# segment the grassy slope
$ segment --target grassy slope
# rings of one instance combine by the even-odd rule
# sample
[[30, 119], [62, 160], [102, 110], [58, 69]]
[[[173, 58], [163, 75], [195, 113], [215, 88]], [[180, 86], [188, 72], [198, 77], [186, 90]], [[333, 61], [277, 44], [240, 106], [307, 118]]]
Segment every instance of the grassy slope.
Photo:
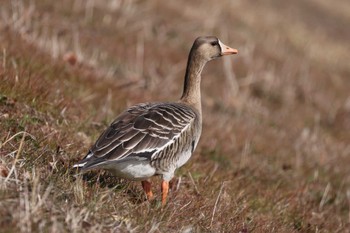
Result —
[[[0, 227], [8, 232], [51, 231], [116, 231], [157, 232], [180, 231], [237, 232], [245, 230], [259, 232], [349, 232], [350, 153], [349, 66], [349, 33], [345, 28], [349, 21], [350, 4], [342, 0], [331, 6], [324, 0], [290, 3], [270, 0], [258, 3], [254, 1], [205, 3], [199, 1], [166, 3], [162, 1], [142, 2], [95, 2], [93, 6], [81, 1], [67, 1], [62, 2], [40, 1], [27, 5], [20, 1], [2, 4], [0, 27], [1, 62], [0, 73], [0, 170], [12, 172], [7, 180], [2, 174], [0, 190]], [[82, 177], [76, 177], [70, 167], [81, 157], [103, 129], [125, 107], [142, 101], [171, 100], [178, 96], [181, 89], [187, 54], [193, 38], [203, 34], [216, 34], [227, 44], [239, 48], [240, 54], [232, 59], [215, 61], [207, 65], [203, 78], [204, 131], [199, 147], [190, 163], [178, 171], [175, 185], [166, 208], [161, 211], [157, 200], [151, 203], [147, 202], [138, 184], [113, 178], [102, 172], [92, 172]], [[63, 59], [71, 50], [79, 62], [72, 67]], [[230, 65], [236, 73], [232, 77]]]

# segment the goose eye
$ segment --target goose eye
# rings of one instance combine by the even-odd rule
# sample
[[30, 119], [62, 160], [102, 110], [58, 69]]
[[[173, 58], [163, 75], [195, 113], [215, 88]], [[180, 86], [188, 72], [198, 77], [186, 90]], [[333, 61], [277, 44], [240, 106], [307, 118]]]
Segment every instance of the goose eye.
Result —
[[216, 42], [213, 42], [209, 43], [213, 46], [215, 46], [219, 44]]

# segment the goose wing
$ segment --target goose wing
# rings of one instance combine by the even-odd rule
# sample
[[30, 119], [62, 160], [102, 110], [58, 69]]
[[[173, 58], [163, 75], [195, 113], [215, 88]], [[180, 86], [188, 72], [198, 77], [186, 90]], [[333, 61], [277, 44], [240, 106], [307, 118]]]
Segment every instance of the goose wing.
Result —
[[84, 159], [78, 163], [75, 167], [81, 167], [84, 169], [89, 169], [95, 167], [108, 161], [115, 161], [125, 159], [146, 159], [151, 160], [153, 155], [165, 148], [170, 144], [191, 126], [196, 117], [196, 113], [186, 105], [178, 103], [165, 103], [157, 104], [142, 104], [131, 107], [121, 114], [116, 119], [102, 134], [90, 150]]

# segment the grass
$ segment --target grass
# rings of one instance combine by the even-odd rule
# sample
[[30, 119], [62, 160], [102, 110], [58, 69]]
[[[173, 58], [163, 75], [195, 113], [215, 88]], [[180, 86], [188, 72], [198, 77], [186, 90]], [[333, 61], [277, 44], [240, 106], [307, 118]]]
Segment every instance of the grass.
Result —
[[[223, 1], [219, 3], [196, 1], [189, 2], [137, 1], [34, 1], [28, 2], [20, 0], [1, 3], [0, 39], [0, 225], [3, 232], [244, 232], [350, 232], [350, 188], [348, 166], [350, 159], [349, 65], [349, 34], [346, 29], [349, 22], [349, 4], [344, 0], [331, 5], [325, 0], [282, 2]], [[104, 128], [126, 107], [140, 102], [177, 99], [180, 94], [188, 51], [195, 36], [215, 34], [225, 43], [240, 50], [240, 54], [233, 58], [217, 60], [207, 65], [202, 81], [204, 121], [202, 138], [194, 155], [188, 164], [177, 171], [167, 206], [162, 210], [160, 206], [160, 178], [154, 178], [156, 200], [148, 203], [139, 183], [116, 178], [103, 171], [94, 171], [79, 176], [71, 166], [82, 157]]]

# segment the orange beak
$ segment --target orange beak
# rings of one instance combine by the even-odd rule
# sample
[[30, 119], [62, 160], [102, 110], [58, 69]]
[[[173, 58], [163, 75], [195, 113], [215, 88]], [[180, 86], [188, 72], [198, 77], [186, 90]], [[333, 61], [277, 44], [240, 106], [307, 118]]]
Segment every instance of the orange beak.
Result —
[[238, 50], [230, 47], [224, 44], [219, 40], [219, 44], [221, 48], [221, 54], [222, 56], [226, 55], [237, 54], [238, 52]]

